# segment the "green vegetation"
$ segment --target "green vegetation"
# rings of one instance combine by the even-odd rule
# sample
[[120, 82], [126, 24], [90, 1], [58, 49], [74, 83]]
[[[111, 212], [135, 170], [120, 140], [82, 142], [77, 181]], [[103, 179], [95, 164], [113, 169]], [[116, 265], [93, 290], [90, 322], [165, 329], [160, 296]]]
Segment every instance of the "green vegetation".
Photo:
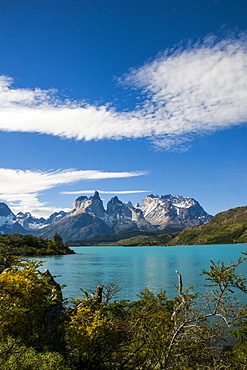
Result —
[[247, 207], [238, 207], [218, 214], [209, 222], [203, 225], [192, 227], [187, 228], [172, 240], [169, 243], [169, 245], [182, 245], [225, 244], [247, 243]]
[[53, 240], [36, 237], [32, 235], [23, 235], [19, 233], [12, 234], [6, 234], [0, 235], [0, 259], [2, 254], [6, 253], [5, 259], [7, 255], [22, 256], [27, 256], [50, 255], [57, 255], [74, 253], [69, 247], [62, 242], [62, 238], [56, 233]]
[[79, 240], [67, 243], [68, 245], [79, 246], [118, 246], [133, 246], [156, 245], [167, 245], [169, 241], [177, 235], [183, 229], [176, 227], [167, 227], [165, 229], [153, 232], [144, 231], [132, 229], [125, 230], [111, 235], [106, 235], [94, 237], [94, 238]]
[[[15, 370], [27, 370], [36, 369], [49, 370], [53, 369], [57, 370], [68, 369], [64, 357], [57, 351], [62, 349], [60, 337], [62, 336], [62, 329], [59, 328], [62, 309], [61, 300], [60, 288], [49, 274], [38, 272], [39, 263], [33, 262], [27, 263], [12, 255], [12, 265], [10, 266], [10, 257], [5, 265], [6, 269], [0, 274], [0, 289], [1, 293], [0, 306], [0, 368], [4, 370], [14, 369]], [[1, 256], [4, 254], [3, 245], [1, 248]], [[3, 259], [1, 259], [1, 263], [3, 268]], [[5, 247], [8, 254], [9, 249]]]
[[106, 246], [134, 246], [157, 245], [191, 245], [226, 244], [247, 243], [247, 207], [238, 207], [218, 214], [209, 222], [203, 225], [189, 227], [183, 230], [171, 227], [155, 232], [151, 232], [136, 230], [127, 230], [111, 235], [105, 235], [89, 239], [79, 240], [71, 243], [71, 245], [78, 246], [82, 245], [89, 246]]
[[[201, 272], [206, 278], [208, 289], [203, 295], [191, 288], [183, 289], [182, 277], [177, 271], [178, 279], [177, 296], [172, 300], [168, 299], [164, 290], [156, 294], [147, 289], [140, 293], [138, 301], [130, 302], [126, 300], [110, 302], [118, 288], [116, 284], [110, 284], [105, 287], [99, 286], [94, 294], [85, 291], [85, 298], [73, 300], [69, 306], [62, 300], [61, 287], [54, 280], [49, 271], [39, 272], [40, 264], [32, 261], [28, 263], [15, 256], [4, 252], [2, 246], [2, 256], [7, 255], [0, 278], [0, 367], [4, 370], [32, 370], [36, 369], [47, 370], [129, 370], [133, 369], [142, 370], [180, 369], [185, 370], [247, 370], [247, 306], [238, 304], [234, 296], [234, 291], [239, 290], [247, 294], [246, 279], [235, 271], [247, 258], [241, 258], [236, 262], [226, 266], [221, 262], [211, 262], [210, 270]], [[9, 252], [8, 246], [4, 248]]]
[[148, 236], [144, 235], [140, 235], [124, 239], [114, 242], [102, 242], [97, 245], [102, 246], [159, 246], [166, 245], [174, 238], [177, 233], [175, 234], [155, 235]]

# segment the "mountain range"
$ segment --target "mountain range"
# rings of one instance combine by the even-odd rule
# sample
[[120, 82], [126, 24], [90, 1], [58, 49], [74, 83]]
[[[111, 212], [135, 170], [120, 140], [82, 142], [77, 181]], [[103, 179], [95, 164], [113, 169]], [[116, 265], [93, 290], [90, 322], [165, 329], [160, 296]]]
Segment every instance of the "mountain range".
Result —
[[150, 232], [156, 232], [166, 228], [179, 229], [183, 229], [189, 226], [203, 225], [212, 219], [211, 215], [207, 214], [196, 200], [192, 198], [183, 196], [171, 195], [156, 196], [152, 194], [144, 198], [141, 205], [137, 204], [134, 207], [131, 202], [123, 202], [116, 196], [109, 200], [105, 210], [102, 200], [96, 190], [92, 197], [81, 196], [76, 199], [72, 206], [72, 210], [67, 213], [63, 211], [54, 213], [48, 218], [35, 218], [28, 212], [25, 213], [19, 212], [16, 216], [5, 203], [0, 203], [0, 233], [8, 233], [19, 232], [23, 234], [29, 233], [46, 238], [52, 238], [56, 233], [60, 234], [64, 241], [70, 241], [90, 238], [103, 235], [111, 235], [126, 230], [138, 230]]
[[22, 234], [35, 233], [35, 231], [40, 229], [58, 220], [67, 214], [63, 211], [54, 213], [47, 218], [48, 219], [42, 218], [37, 218], [32, 216], [31, 213], [27, 212], [26, 213], [20, 212], [15, 215], [12, 211], [7, 204], [0, 202], [0, 234], [8, 233], [6, 234], [14, 233], [18, 232]]

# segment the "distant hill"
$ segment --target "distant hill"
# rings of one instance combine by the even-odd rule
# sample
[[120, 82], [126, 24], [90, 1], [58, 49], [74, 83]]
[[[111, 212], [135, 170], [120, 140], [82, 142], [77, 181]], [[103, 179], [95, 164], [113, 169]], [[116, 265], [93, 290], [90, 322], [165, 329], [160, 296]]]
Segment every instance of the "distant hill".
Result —
[[103, 242], [98, 245], [101, 246], [164, 246], [168, 245], [170, 241], [174, 238], [177, 233], [175, 234], [170, 234], [152, 235], [148, 236], [140, 234], [139, 235], [124, 239], [122, 239], [116, 242]]
[[171, 239], [175, 237], [184, 228], [172, 227], [167, 227], [165, 229], [153, 232], [137, 230], [133, 229], [124, 230], [114, 234], [109, 235], [97, 236], [92, 238], [73, 241], [66, 244], [73, 246], [98, 246], [109, 245], [107, 246], [116, 245], [128, 246], [139, 245], [167, 245]]
[[189, 227], [185, 229], [177, 236], [170, 241], [168, 245], [193, 245], [216, 244], [224, 244], [243, 243], [247, 243], [247, 206], [235, 208], [219, 213], [209, 222], [203, 225]]

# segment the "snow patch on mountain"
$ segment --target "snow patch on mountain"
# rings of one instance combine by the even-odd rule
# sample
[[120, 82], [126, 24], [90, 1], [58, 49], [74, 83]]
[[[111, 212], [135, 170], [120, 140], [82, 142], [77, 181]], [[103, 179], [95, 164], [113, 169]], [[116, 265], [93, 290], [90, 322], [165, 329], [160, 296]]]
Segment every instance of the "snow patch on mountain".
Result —
[[155, 226], [160, 229], [166, 226], [180, 226], [185, 227], [194, 225], [198, 225], [202, 224], [211, 220], [212, 216], [208, 215], [203, 209], [197, 201], [192, 198], [188, 197], [174, 195], [170, 194], [161, 196], [155, 196], [151, 194], [144, 199], [141, 206], [138, 208], [141, 209], [146, 220], [151, 224]]
[[0, 216], [0, 227], [4, 226], [2, 225], [8, 226], [12, 226], [14, 224], [14, 220], [12, 216], [10, 215], [8, 216]]
[[0, 203], [0, 227], [4, 226], [9, 227], [14, 226], [12, 225], [16, 222], [16, 218], [15, 216], [8, 206], [4, 203]]

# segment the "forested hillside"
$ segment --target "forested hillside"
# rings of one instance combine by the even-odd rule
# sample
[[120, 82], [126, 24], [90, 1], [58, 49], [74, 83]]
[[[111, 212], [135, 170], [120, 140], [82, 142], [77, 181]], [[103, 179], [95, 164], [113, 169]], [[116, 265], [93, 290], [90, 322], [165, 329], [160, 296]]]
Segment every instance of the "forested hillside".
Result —
[[203, 225], [191, 227], [188, 227], [177, 236], [169, 242], [169, 245], [187, 245], [220, 244], [247, 243], [247, 206], [243, 207], [239, 207], [235, 208], [219, 213], [209, 222]]

